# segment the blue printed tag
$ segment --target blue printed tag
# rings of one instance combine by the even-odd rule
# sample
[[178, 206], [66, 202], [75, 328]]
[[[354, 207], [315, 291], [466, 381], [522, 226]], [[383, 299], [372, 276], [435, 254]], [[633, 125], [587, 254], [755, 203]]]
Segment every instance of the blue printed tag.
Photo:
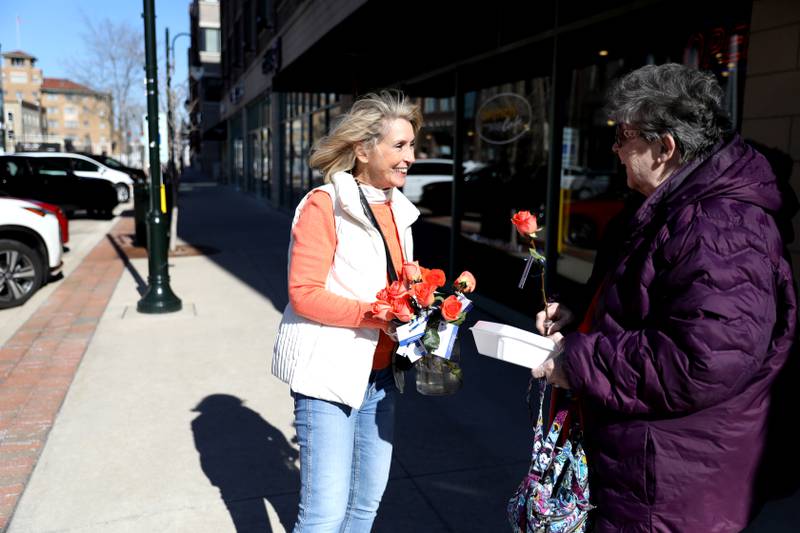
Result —
[[470, 311], [472, 309], [473, 305], [472, 301], [467, 298], [462, 294], [457, 295], [457, 299], [461, 302], [462, 306], [462, 310], [461, 311], [465, 313]]
[[452, 351], [457, 337], [459, 327], [453, 324], [445, 322], [441, 322], [438, 327], [438, 331], [440, 342], [438, 348], [431, 353], [434, 355], [446, 359], [450, 359], [452, 355]]
[[426, 313], [412, 319], [409, 323], [407, 323], [396, 327], [396, 332], [398, 339], [399, 346], [405, 346], [411, 344], [420, 339], [421, 339], [425, 332], [428, 320], [428, 314]]
[[428, 353], [421, 341], [417, 341], [403, 346], [398, 347], [397, 354], [408, 358], [412, 364]]

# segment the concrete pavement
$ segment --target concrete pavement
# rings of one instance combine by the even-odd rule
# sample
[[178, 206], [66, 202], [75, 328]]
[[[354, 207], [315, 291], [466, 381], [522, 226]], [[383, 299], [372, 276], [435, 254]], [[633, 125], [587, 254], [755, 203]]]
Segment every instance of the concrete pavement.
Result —
[[[286, 254], [290, 217], [267, 207], [262, 201], [203, 180], [199, 175], [182, 184], [179, 235], [182, 241], [209, 251], [207, 255], [170, 258], [172, 286], [185, 305], [181, 312], [168, 315], [140, 315], [134, 309], [139, 296], [135, 274], [147, 279], [147, 260], [133, 258], [109, 298], [7, 530], [11, 532], [169, 532], [290, 531], [297, 505], [298, 465], [288, 388], [269, 374], [271, 345], [286, 299]], [[464, 389], [453, 397], [425, 398], [414, 391], [412, 374], [398, 406], [397, 435], [391, 478], [374, 530], [380, 532], [506, 532], [505, 504], [528, 466], [530, 430], [524, 395], [529, 373], [524, 369], [475, 355], [469, 334], [463, 335]], [[492, 317], [477, 309], [470, 319], [513, 321], [514, 316]], [[797, 519], [797, 506], [786, 505], [782, 517]]]
[[[134, 307], [139, 297], [135, 277], [124, 272], [100, 320], [8, 529], [12, 532], [80, 531], [282, 531], [291, 527], [296, 510], [299, 481], [292, 423], [292, 403], [286, 386], [269, 375], [271, 344], [287, 297], [285, 285], [289, 216], [266, 207], [261, 201], [210, 183], [187, 181], [183, 186], [179, 236], [186, 243], [205, 246], [212, 254], [171, 259], [172, 286], [185, 305], [177, 314], [152, 316], [138, 314]], [[523, 399], [527, 371], [470, 355], [464, 364], [468, 386], [453, 398], [422, 398], [411, 388], [401, 399], [398, 415], [398, 439], [391, 480], [375, 531], [496, 531], [504, 528], [503, 507], [525, 468], [528, 454], [527, 417]], [[142, 277], [148, 276], [146, 259], [129, 261]]]

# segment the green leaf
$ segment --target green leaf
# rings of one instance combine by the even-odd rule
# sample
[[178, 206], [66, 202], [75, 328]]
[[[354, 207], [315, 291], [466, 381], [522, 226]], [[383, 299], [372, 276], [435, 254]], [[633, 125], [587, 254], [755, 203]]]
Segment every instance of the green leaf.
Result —
[[428, 328], [422, 338], [422, 342], [428, 352], [431, 353], [439, 347], [440, 342], [440, 338], [438, 332], [436, 328]]
[[449, 322], [457, 326], [461, 326], [465, 320], [466, 318], [466, 314], [465, 312], [461, 312], [456, 320]]
[[546, 258], [534, 248], [529, 248], [529, 252], [532, 258], [538, 263], [544, 265], [546, 262]]
[[447, 365], [451, 372], [458, 380], [463, 382], [463, 372], [459, 365], [449, 360], [444, 360], [445, 364]]

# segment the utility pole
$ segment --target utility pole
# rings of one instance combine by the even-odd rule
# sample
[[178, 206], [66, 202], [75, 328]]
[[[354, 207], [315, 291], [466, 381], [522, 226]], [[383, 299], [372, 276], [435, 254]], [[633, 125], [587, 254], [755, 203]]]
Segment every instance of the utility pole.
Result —
[[137, 304], [137, 310], [142, 313], [165, 313], [179, 311], [182, 306], [181, 300], [171, 290], [169, 282], [165, 211], [165, 191], [161, 179], [159, 155], [158, 100], [157, 67], [154, 0], [143, 0], [144, 12], [143, 11], [146, 60], [147, 116], [149, 139], [150, 181], [150, 208], [147, 219], [148, 253], [149, 270], [147, 291]]
[[175, 41], [178, 37], [185, 36], [192, 36], [188, 33], [184, 32], [176, 34], [170, 42], [169, 28], [165, 28], [166, 66], [166, 81], [167, 115], [168, 151], [169, 157], [168, 168], [172, 205], [169, 250], [174, 251], [176, 247], [176, 240], [178, 209], [177, 200], [178, 195], [177, 170], [177, 166], [175, 162], [175, 131], [173, 113], [173, 97], [171, 89], [171, 80], [174, 67]]

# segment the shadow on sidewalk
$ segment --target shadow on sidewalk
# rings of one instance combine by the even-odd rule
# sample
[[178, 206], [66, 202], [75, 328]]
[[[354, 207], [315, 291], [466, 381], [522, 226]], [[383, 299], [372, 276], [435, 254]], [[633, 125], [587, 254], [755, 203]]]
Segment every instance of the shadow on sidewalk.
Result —
[[198, 172], [187, 173], [187, 178], [182, 178], [179, 204], [178, 235], [185, 242], [199, 249], [214, 249], [219, 251], [207, 257], [244, 284], [257, 291], [271, 302], [275, 309], [282, 312], [288, 302], [287, 277], [287, 255], [291, 223], [290, 215], [267, 205], [266, 201], [237, 191], [233, 187], [221, 185], [208, 181]]
[[295, 465], [297, 453], [280, 431], [268, 423], [256, 412], [244, 406], [242, 400], [234, 396], [223, 394], [215, 394], [206, 397], [192, 410], [201, 413], [192, 421], [191, 426], [202, 469], [212, 485], [217, 487], [234, 523], [237, 533], [270, 532], [271, 528], [265, 505], [264, 498], [268, 500], [279, 516], [280, 521], [286, 531], [291, 531], [297, 513], [297, 494], [299, 490], [299, 472]]

